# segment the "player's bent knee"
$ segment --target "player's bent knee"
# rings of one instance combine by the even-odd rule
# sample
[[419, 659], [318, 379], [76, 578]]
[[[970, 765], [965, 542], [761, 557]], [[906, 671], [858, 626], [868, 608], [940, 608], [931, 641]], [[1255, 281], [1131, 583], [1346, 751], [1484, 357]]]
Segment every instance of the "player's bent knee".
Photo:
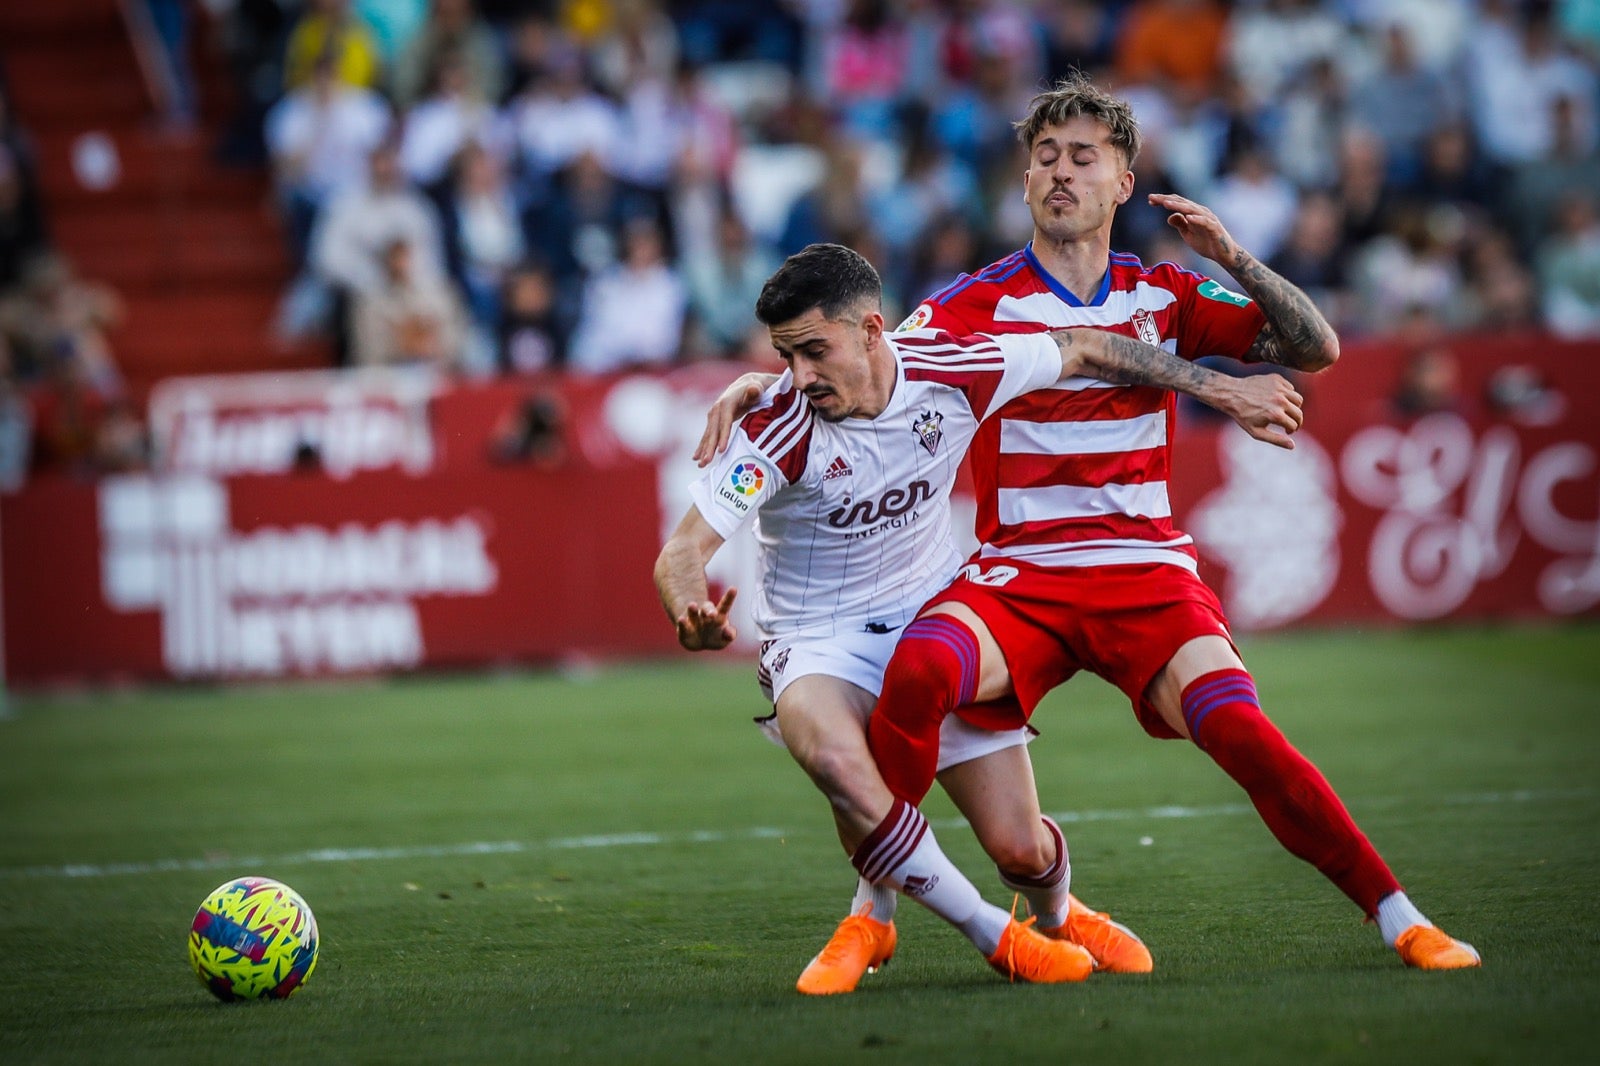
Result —
[[836, 804], [853, 805], [857, 802], [854, 797], [862, 782], [870, 779], [876, 771], [870, 756], [862, 747], [841, 745], [824, 745], [806, 754], [801, 764], [817, 787]]
[[1036, 877], [1055, 863], [1055, 850], [1053, 842], [1009, 836], [1001, 840], [982, 842], [986, 852], [1002, 874], [1012, 878], [1026, 879]]

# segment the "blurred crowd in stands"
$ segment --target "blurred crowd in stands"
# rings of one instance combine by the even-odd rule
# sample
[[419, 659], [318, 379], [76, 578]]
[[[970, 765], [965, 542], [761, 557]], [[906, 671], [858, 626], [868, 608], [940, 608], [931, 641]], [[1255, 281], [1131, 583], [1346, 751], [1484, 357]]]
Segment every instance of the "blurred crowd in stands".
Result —
[[[1031, 228], [1019, 181], [1026, 161], [1011, 127], [1040, 86], [1077, 67], [1132, 101], [1146, 136], [1134, 200], [1119, 212], [1114, 247], [1206, 271], [1141, 194], [1173, 190], [1213, 207], [1240, 243], [1313, 295], [1345, 336], [1400, 333], [1423, 347], [1450, 331], [1539, 327], [1567, 336], [1600, 336], [1600, 0], [285, 0], [206, 0], [232, 61], [241, 103], [220, 149], [232, 161], [270, 164], [297, 277], [284, 297], [277, 327], [286, 335], [330, 333], [345, 364], [435, 363], [473, 375], [561, 368], [580, 373], [771, 352], [752, 314], [760, 284], [784, 256], [820, 239], [852, 244], [882, 269], [891, 323], [948, 280], [1025, 244]], [[109, 294], [23, 267], [39, 229], [24, 143], [0, 105], [0, 281], [9, 291], [0, 325], [11, 363], [41, 359], [39, 322], [87, 335], [117, 314]], [[77, 285], [67, 307], [50, 292]]]

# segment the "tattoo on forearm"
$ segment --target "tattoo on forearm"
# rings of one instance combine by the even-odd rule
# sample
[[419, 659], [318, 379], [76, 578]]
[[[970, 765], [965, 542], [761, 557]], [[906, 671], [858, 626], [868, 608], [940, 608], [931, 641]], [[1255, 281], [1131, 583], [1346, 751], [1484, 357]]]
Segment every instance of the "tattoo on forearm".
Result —
[[1254, 298], [1268, 322], [1243, 358], [1247, 362], [1261, 362], [1302, 370], [1320, 370], [1329, 364], [1328, 350], [1336, 343], [1332, 327], [1305, 293], [1242, 249], [1235, 249], [1229, 269], [1248, 295]]
[[[1113, 384], [1157, 387], [1195, 395], [1215, 373], [1150, 345], [1118, 334], [1102, 333], [1107, 349], [1105, 356], [1094, 356], [1089, 367], [1090, 375]], [[1066, 347], [1071, 345], [1071, 332], [1056, 334]]]

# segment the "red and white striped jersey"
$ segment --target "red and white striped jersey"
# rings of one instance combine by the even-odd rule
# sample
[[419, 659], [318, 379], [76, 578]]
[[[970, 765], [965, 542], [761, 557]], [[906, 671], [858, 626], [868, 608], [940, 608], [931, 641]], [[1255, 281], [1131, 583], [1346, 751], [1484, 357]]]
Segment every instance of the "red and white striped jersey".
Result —
[[[1074, 376], [1050, 388], [1010, 402], [977, 432], [971, 451], [981, 557], [1012, 557], [1047, 566], [1089, 566], [1163, 561], [1195, 570], [1193, 539], [1173, 526], [1167, 484], [1176, 407], [1175, 394], [1157, 388], [1114, 385]], [[1254, 302], [1204, 277], [1165, 262], [1146, 268], [1135, 256], [1113, 252], [1099, 292], [1086, 304], [1058, 283], [1040, 264], [1030, 245], [975, 273], [962, 276], [919, 306], [900, 328], [935, 327], [955, 333], [1004, 333], [1090, 325], [1140, 339], [1189, 360], [1210, 355], [1242, 356], [1254, 341], [1266, 321]]]
[[895, 391], [877, 418], [821, 419], [786, 371], [733, 430], [728, 448], [689, 489], [697, 509], [725, 539], [753, 518], [763, 580], [752, 609], [762, 639], [797, 634], [823, 636], [881, 626], [896, 628], [910, 621], [925, 600], [948, 582], [962, 561], [951, 530], [949, 499], [959, 466], [982, 419], [1023, 393], [1054, 383], [1062, 370], [1058, 346], [1046, 336], [961, 337], [930, 329], [886, 335], [896, 366]]

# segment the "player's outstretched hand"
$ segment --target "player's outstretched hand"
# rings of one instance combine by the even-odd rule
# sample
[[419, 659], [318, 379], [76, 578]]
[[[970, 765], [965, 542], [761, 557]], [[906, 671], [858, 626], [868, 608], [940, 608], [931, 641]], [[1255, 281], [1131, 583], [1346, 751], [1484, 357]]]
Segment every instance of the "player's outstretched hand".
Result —
[[1235, 388], [1225, 410], [1253, 438], [1293, 451], [1294, 443], [1290, 437], [1303, 423], [1303, 398], [1290, 381], [1277, 373], [1234, 379]]
[[676, 621], [677, 636], [681, 646], [688, 650], [717, 650], [727, 647], [737, 636], [736, 628], [728, 621], [728, 615], [737, 593], [737, 589], [729, 588], [715, 605], [709, 601], [688, 604], [684, 613]]
[[1147, 198], [1150, 204], [1169, 212], [1167, 222], [1178, 232], [1189, 247], [1199, 254], [1231, 269], [1238, 246], [1219, 219], [1211, 209], [1179, 195], [1153, 193]]
[[772, 380], [771, 376], [750, 372], [739, 377], [721, 394], [707, 413], [707, 424], [693, 457], [699, 467], [705, 467], [726, 448], [733, 426], [758, 403], [768, 383]]

